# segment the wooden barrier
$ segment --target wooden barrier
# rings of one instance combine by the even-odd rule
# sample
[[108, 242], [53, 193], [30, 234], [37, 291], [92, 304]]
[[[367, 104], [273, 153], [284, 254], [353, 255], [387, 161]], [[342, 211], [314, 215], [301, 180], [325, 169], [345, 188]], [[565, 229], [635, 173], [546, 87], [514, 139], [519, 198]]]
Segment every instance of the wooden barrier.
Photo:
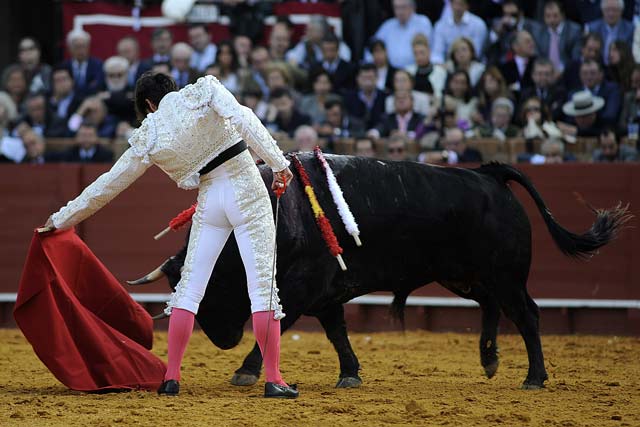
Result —
[[[528, 212], [532, 224], [533, 242], [533, 259], [527, 287], [534, 298], [568, 298], [618, 300], [640, 300], [640, 228], [637, 221], [640, 216], [640, 164], [566, 164], [562, 165], [523, 165], [518, 167], [528, 174], [558, 221], [572, 232], [584, 232], [594, 220], [593, 213], [573, 197], [575, 191], [596, 208], [610, 207], [621, 201], [630, 203], [636, 217], [631, 228], [625, 229], [616, 241], [602, 249], [598, 255], [588, 262], [577, 262], [562, 255], [554, 245], [539, 213], [529, 195], [514, 183], [511, 187]], [[179, 249], [184, 242], [184, 232], [173, 233], [157, 242], [151, 237], [163, 228], [175, 214], [191, 205], [196, 200], [196, 191], [180, 191], [173, 182], [157, 168], [154, 167], [101, 211], [78, 227], [77, 232], [120, 281], [136, 278], [154, 268]], [[22, 267], [34, 228], [44, 223], [48, 216], [76, 195], [80, 190], [108, 168], [104, 165], [53, 164], [49, 165], [3, 165], [0, 169], [0, 190], [4, 201], [0, 208], [2, 246], [0, 250], [0, 293], [16, 293]], [[541, 322], [548, 332], [603, 332], [640, 334], [640, 309], [619, 310], [559, 308], [546, 310], [552, 313]], [[449, 329], [466, 330], [459, 325], [477, 325], [478, 309], [445, 307], [411, 307], [408, 312], [408, 324], [440, 330]], [[367, 330], [393, 326], [386, 317], [377, 315], [388, 310], [385, 306], [348, 307], [354, 329]], [[413, 295], [438, 297], [451, 295], [440, 286], [430, 285], [417, 290]], [[134, 291], [139, 292], [168, 293], [168, 288], [165, 281]], [[0, 313], [0, 325], [11, 325], [10, 307], [5, 304]]]

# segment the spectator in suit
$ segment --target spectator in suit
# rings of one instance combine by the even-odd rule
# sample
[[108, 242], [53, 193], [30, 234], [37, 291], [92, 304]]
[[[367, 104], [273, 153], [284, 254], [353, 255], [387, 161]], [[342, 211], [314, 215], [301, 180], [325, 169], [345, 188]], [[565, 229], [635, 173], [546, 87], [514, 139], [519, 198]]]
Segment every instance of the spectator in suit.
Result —
[[354, 147], [354, 153], [356, 156], [367, 157], [371, 158], [376, 157], [374, 141], [370, 138], [366, 137], [360, 137], [355, 140]]
[[539, 58], [534, 61], [532, 74], [533, 86], [522, 91], [521, 99], [525, 100], [535, 96], [538, 97], [551, 113], [552, 117], [556, 120], [560, 119], [562, 114], [562, 109], [567, 97], [567, 92], [562, 84], [555, 84], [555, 72], [553, 63], [549, 60], [545, 58]]
[[46, 135], [48, 130], [48, 121], [49, 119], [47, 109], [47, 101], [45, 95], [40, 93], [39, 93], [29, 95], [25, 101], [25, 113], [20, 122], [27, 124], [32, 131], [41, 136]]
[[620, 144], [614, 131], [610, 129], [604, 129], [598, 137], [599, 148], [595, 149], [592, 155], [593, 162], [599, 163], [612, 162], [633, 162], [638, 161], [638, 152], [628, 145]]
[[28, 130], [22, 134], [22, 140], [27, 153], [21, 162], [31, 164], [43, 164], [48, 162], [51, 160], [51, 156], [46, 154], [46, 145], [43, 136], [32, 130]]
[[500, 66], [501, 71], [512, 91], [518, 94], [524, 89], [533, 86], [533, 81], [531, 76], [535, 57], [535, 43], [531, 34], [527, 31], [523, 30], [518, 32], [514, 38], [512, 47], [514, 52], [514, 58]]
[[270, 62], [269, 52], [264, 46], [255, 46], [250, 54], [250, 66], [248, 71], [245, 75], [242, 82], [242, 88], [246, 87], [251, 82], [255, 82], [260, 88], [264, 96], [268, 99], [269, 93], [269, 88], [266, 82], [266, 72]]
[[[306, 70], [312, 70], [321, 64], [323, 56], [321, 46], [322, 41], [326, 34], [330, 33], [331, 29], [325, 17], [320, 15], [313, 15], [307, 25], [305, 35], [296, 46], [287, 52], [285, 56], [287, 61], [292, 63]], [[347, 62], [351, 62], [351, 52], [348, 46], [344, 42], [340, 42], [339, 53], [340, 58]]]
[[515, 0], [506, 0], [502, 2], [502, 16], [493, 20], [492, 27], [489, 36], [490, 46], [488, 50], [487, 57], [489, 63], [496, 64], [501, 64], [507, 62], [512, 59], [513, 55], [512, 46], [513, 40], [519, 31], [525, 30], [534, 35], [540, 33], [542, 28], [540, 23], [525, 17], [519, 1]]
[[[485, 65], [477, 60], [471, 40], [463, 37], [456, 40], [452, 45], [448, 56], [448, 60], [445, 65], [448, 72], [452, 73], [457, 70], [461, 70], [467, 72], [471, 81], [471, 85], [475, 88], [485, 70]], [[446, 80], [446, 76], [443, 76], [443, 80]]]
[[28, 93], [50, 92], [51, 66], [41, 62], [41, 50], [39, 42], [35, 39], [31, 37], [26, 37], [21, 39], [18, 45], [18, 63], [22, 68], [27, 79]]
[[353, 88], [355, 71], [352, 65], [339, 57], [339, 40], [333, 33], [326, 35], [322, 42], [322, 55], [323, 53], [322, 64], [323, 68], [328, 72], [331, 79], [334, 90], [338, 93], [343, 93]]
[[75, 138], [75, 145], [64, 152], [60, 154], [59, 160], [63, 162], [96, 163], [107, 163], [113, 161], [113, 152], [99, 143], [98, 130], [96, 126], [89, 122], [83, 122], [78, 129]]
[[428, 163], [450, 164], [467, 163], [482, 163], [482, 155], [478, 150], [468, 147], [465, 134], [459, 127], [450, 127], [445, 129], [444, 136], [444, 140], [442, 146], [444, 150], [441, 152], [428, 152], [425, 156], [421, 156], [423, 162]]
[[468, 163], [478, 163], [482, 162], [482, 154], [477, 150], [468, 146], [465, 134], [460, 128], [450, 128], [445, 131], [444, 148], [449, 154], [447, 160], [447, 164]]
[[91, 37], [89, 33], [79, 29], [75, 29], [68, 33], [66, 39], [67, 47], [70, 54], [71, 58], [63, 63], [71, 72], [74, 80], [74, 90], [82, 97], [94, 94], [103, 89], [104, 85], [104, 80], [103, 65], [101, 60], [90, 56], [90, 49]]
[[269, 130], [273, 132], [285, 132], [292, 138], [295, 131], [299, 126], [311, 124], [311, 118], [307, 115], [298, 111], [294, 106], [293, 98], [289, 90], [285, 88], [278, 88], [273, 91], [270, 96], [270, 102], [274, 107], [277, 115], [271, 120], [266, 125]]
[[399, 133], [415, 140], [421, 137], [424, 132], [424, 126], [425, 116], [415, 111], [413, 107], [413, 99], [410, 91], [397, 91], [394, 96], [395, 112], [391, 114], [386, 114], [382, 119], [381, 123], [375, 128], [369, 131], [367, 134], [375, 139], [382, 137], [386, 137], [392, 134]]
[[294, 134], [295, 148], [296, 151], [305, 152], [313, 152], [314, 148], [319, 145], [318, 133], [310, 126], [306, 125], [302, 125], [296, 129]]
[[472, 40], [477, 57], [482, 57], [487, 37], [487, 28], [485, 23], [482, 19], [468, 11], [469, 7], [469, 0], [451, 0], [451, 14], [443, 14], [442, 18], [436, 23], [434, 33], [431, 60], [434, 64], [444, 64], [447, 53], [454, 41], [461, 37], [466, 37]]
[[115, 135], [117, 126], [119, 122], [117, 117], [109, 114], [106, 104], [101, 100], [99, 96], [93, 96], [84, 99], [77, 111], [69, 118], [68, 127], [72, 133], [76, 133], [84, 122], [89, 122], [96, 128], [98, 137], [112, 139]]
[[325, 102], [326, 120], [318, 129], [318, 134], [322, 137], [327, 139], [327, 148], [334, 150], [336, 139], [351, 138], [355, 136], [360, 135], [365, 132], [365, 125], [359, 118], [351, 116], [346, 112], [340, 99], [332, 99]]
[[204, 72], [207, 66], [215, 62], [217, 49], [216, 45], [211, 42], [211, 37], [207, 25], [202, 23], [197, 23], [190, 26], [188, 30], [189, 42], [193, 51], [190, 57], [189, 66], [193, 69], [200, 73]]
[[186, 85], [194, 83], [200, 75], [198, 71], [190, 66], [193, 50], [187, 43], [179, 42], [174, 45], [171, 49], [171, 74], [179, 89], [185, 87]]
[[318, 67], [310, 71], [310, 81], [313, 89], [313, 93], [303, 97], [300, 104], [301, 111], [305, 111], [311, 117], [313, 125], [316, 126], [325, 121], [325, 102], [333, 97], [338, 97], [332, 93], [332, 85], [329, 75], [325, 69]]
[[629, 46], [624, 42], [619, 40], [612, 43], [609, 52], [609, 64], [606, 69], [606, 74], [611, 81], [617, 83], [620, 87], [623, 93], [629, 90], [631, 86], [631, 78], [634, 65], [634, 60]]
[[393, 77], [397, 69], [389, 63], [386, 47], [382, 40], [374, 40], [371, 45], [371, 50], [374, 64], [376, 68], [376, 87], [380, 90], [389, 93], [393, 91]]
[[633, 40], [634, 27], [632, 23], [623, 19], [622, 15], [624, 8], [624, 0], [602, 0], [601, 3], [603, 18], [590, 22], [586, 24], [586, 31], [590, 33], [596, 33], [600, 35], [604, 43], [603, 47], [602, 58], [607, 65], [609, 62], [609, 50], [613, 42], [620, 40], [626, 42], [630, 47]]
[[48, 137], [68, 137], [73, 135], [67, 126], [68, 120], [81, 104], [83, 98], [75, 93], [73, 77], [71, 72], [66, 66], [62, 65], [53, 69], [52, 74], [52, 93], [48, 103], [48, 107], [51, 119], [45, 134]]
[[145, 61], [149, 67], [157, 63], [166, 63], [170, 62], [171, 56], [171, 48], [173, 44], [173, 34], [169, 29], [160, 27], [153, 30], [151, 38], [151, 47], [153, 52], [152, 56]]
[[386, 94], [376, 86], [376, 66], [372, 64], [365, 64], [359, 68], [357, 78], [357, 89], [348, 93], [345, 97], [345, 106], [349, 115], [361, 118], [368, 129], [375, 127], [384, 113]]
[[565, 69], [562, 78], [564, 87], [570, 92], [577, 90], [581, 87], [580, 76], [580, 69], [583, 62], [587, 60], [592, 60], [601, 61], [603, 45], [603, 41], [599, 34], [595, 33], [590, 33], [583, 36], [583, 39], [580, 58], [572, 61], [567, 65], [565, 63]]
[[133, 89], [137, 80], [142, 74], [150, 69], [151, 65], [140, 60], [140, 49], [138, 41], [134, 36], [126, 36], [118, 41], [117, 48], [117, 54], [121, 57], [125, 58], [128, 62], [127, 77], [127, 85]]
[[28, 88], [26, 75], [21, 66], [16, 63], [5, 68], [0, 78], [0, 89], [9, 95], [18, 109], [19, 112], [23, 112], [24, 108], [23, 103], [28, 93]]
[[383, 23], [375, 34], [374, 39], [380, 40], [384, 42], [385, 46], [394, 46], [388, 53], [390, 64], [396, 68], [404, 68], [414, 63], [414, 59], [411, 47], [411, 43], [414, 37], [418, 34], [422, 34], [431, 41], [433, 29], [431, 21], [425, 15], [419, 15], [415, 13], [415, 0], [393, 0], [393, 9], [395, 17], [387, 20]]
[[413, 78], [409, 72], [405, 70], [397, 70], [394, 76], [394, 94], [385, 98], [385, 111], [388, 115], [395, 111], [395, 93], [405, 91], [411, 92], [415, 111], [425, 116], [431, 116], [433, 113], [432, 97], [425, 93], [414, 90], [414, 82]]
[[538, 54], [542, 57], [548, 58], [553, 64], [558, 75], [562, 73], [567, 65], [573, 60], [579, 60], [582, 38], [582, 32], [579, 25], [571, 21], [566, 20], [561, 4], [558, 0], [548, 0], [544, 6], [544, 27], [533, 33], [538, 49]]
[[595, 96], [602, 98], [605, 102], [604, 106], [598, 113], [598, 117], [605, 125], [613, 125], [617, 123], [621, 105], [622, 97], [619, 86], [615, 83], [605, 80], [604, 71], [600, 62], [593, 60], [588, 60], [583, 63], [580, 69], [580, 77], [582, 85], [581, 90], [588, 90]]
[[410, 160], [410, 157], [408, 147], [409, 143], [408, 139], [405, 135], [401, 134], [395, 134], [390, 137], [386, 145], [387, 159], [393, 161], [405, 161]]
[[605, 105], [605, 100], [598, 96], [594, 96], [590, 90], [583, 90], [573, 94], [570, 101], [563, 106], [563, 111], [567, 117], [571, 118], [575, 125], [560, 123], [560, 127], [564, 134], [573, 137], [597, 137], [606, 126], [597, 114]]
[[423, 92], [436, 97], [440, 97], [444, 89], [445, 82], [447, 77], [447, 73], [445, 68], [440, 66], [434, 66], [431, 62], [431, 52], [428, 39], [421, 34], [417, 34], [412, 41], [412, 46], [415, 62], [416, 63], [405, 68], [412, 76], [415, 91]]
[[107, 59], [104, 63], [105, 81], [107, 90], [98, 94], [98, 98], [102, 100], [107, 106], [108, 114], [114, 117], [119, 121], [124, 121], [128, 123], [133, 124], [135, 120], [135, 115], [133, 99], [133, 89], [129, 84], [130, 68], [127, 59], [121, 56], [114, 56]]
[[272, 60], [277, 61], [286, 61], [286, 55], [291, 46], [291, 40], [292, 24], [287, 20], [285, 21], [279, 21], [274, 24], [269, 35], [269, 54]]

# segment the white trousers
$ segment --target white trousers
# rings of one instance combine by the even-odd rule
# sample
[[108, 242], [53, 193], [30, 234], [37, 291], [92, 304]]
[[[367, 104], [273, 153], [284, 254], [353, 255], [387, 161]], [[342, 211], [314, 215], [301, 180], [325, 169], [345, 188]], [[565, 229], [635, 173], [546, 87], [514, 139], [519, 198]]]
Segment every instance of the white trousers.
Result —
[[281, 308], [276, 283], [270, 296], [275, 239], [275, 230], [272, 209], [268, 193], [260, 174], [249, 152], [246, 150], [200, 178], [197, 210], [193, 217], [187, 253], [180, 280], [165, 311], [169, 315], [173, 307], [184, 309], [196, 314], [212, 273], [215, 264], [232, 231], [234, 232], [246, 273], [248, 289], [252, 312], [275, 310], [274, 319], [280, 319], [285, 316]]

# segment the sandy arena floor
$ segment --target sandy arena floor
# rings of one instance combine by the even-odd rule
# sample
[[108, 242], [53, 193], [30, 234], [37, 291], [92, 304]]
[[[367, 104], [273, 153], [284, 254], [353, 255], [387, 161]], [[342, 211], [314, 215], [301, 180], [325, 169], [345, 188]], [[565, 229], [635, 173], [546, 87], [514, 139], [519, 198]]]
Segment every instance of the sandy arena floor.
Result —
[[[527, 373], [526, 354], [520, 336], [500, 336], [499, 341], [502, 359], [497, 376], [491, 380], [484, 378], [480, 367], [476, 336], [422, 332], [365, 334], [352, 334], [351, 340], [362, 366], [363, 387], [356, 389], [337, 389], [333, 387], [338, 378], [337, 357], [329, 342], [320, 333], [299, 333], [300, 339], [294, 340], [289, 332], [283, 338], [282, 367], [285, 379], [299, 384], [301, 397], [294, 401], [261, 399], [262, 383], [252, 387], [233, 387], [228, 381], [253, 343], [248, 335], [236, 349], [223, 352], [215, 347], [198, 331], [190, 343], [183, 368], [182, 393], [178, 398], [159, 398], [155, 393], [141, 392], [95, 395], [70, 391], [60, 384], [37, 358], [19, 330], [0, 330], [0, 426], [112, 426], [135, 425], [171, 426], [268, 426], [427, 425], [477, 425], [614, 426], [640, 426], [640, 338], [570, 336], [566, 337], [545, 336], [543, 342], [550, 379], [545, 390], [525, 391], [517, 389]], [[157, 333], [154, 352], [166, 359], [166, 333]]]

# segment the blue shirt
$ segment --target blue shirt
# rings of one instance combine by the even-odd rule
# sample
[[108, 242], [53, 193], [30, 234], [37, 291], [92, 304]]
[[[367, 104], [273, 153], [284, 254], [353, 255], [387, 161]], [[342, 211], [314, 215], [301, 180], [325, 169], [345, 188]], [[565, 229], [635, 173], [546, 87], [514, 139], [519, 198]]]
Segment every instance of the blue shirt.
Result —
[[442, 17], [436, 24], [434, 32], [434, 37], [431, 56], [431, 62], [435, 64], [441, 64], [445, 63], [451, 46], [455, 40], [461, 37], [465, 37], [471, 40], [474, 46], [477, 59], [481, 58], [483, 49], [487, 38], [487, 28], [485, 22], [477, 16], [468, 12], [465, 12], [460, 22], [456, 24], [452, 14]]
[[415, 63], [412, 48], [412, 41], [416, 34], [424, 34], [431, 44], [433, 28], [431, 21], [425, 16], [414, 13], [404, 25], [399, 22], [397, 18], [392, 18], [385, 21], [375, 34], [374, 38], [381, 40], [385, 43], [388, 57], [390, 64], [397, 68], [404, 68]]

